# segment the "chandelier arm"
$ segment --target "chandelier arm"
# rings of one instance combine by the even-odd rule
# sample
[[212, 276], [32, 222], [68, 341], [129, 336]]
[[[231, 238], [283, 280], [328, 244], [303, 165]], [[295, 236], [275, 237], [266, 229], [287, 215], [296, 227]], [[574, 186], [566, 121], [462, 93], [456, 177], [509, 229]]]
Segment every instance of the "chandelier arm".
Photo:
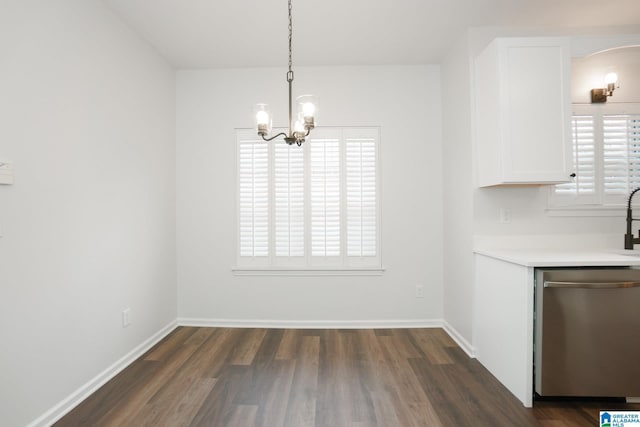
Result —
[[269, 142], [275, 139], [276, 138], [281, 137], [279, 136], [287, 137], [287, 134], [283, 132], [282, 132], [280, 133], [279, 133], [270, 138], [267, 138], [263, 135], [261, 135], [263, 140]]

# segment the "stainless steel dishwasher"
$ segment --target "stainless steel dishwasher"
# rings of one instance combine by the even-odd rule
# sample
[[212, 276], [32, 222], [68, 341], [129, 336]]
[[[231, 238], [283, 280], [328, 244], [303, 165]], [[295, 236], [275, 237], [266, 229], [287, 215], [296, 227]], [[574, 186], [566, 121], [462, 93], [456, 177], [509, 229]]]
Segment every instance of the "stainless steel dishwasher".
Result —
[[537, 269], [535, 277], [535, 325], [534, 362], [535, 392], [543, 396], [640, 397], [640, 270], [629, 268], [568, 268], [564, 269]]

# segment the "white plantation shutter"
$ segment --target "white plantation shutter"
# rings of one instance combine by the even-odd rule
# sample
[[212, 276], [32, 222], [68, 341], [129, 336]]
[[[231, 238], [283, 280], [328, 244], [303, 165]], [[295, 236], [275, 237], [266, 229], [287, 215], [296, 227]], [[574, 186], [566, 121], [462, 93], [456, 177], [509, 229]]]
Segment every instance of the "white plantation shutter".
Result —
[[624, 206], [629, 193], [635, 188], [640, 186], [640, 104], [629, 103], [621, 104], [602, 104], [574, 105], [574, 114], [572, 118], [574, 157], [574, 164], [576, 176], [573, 183], [555, 185], [550, 193], [549, 202], [550, 207], [567, 207], [579, 205], [591, 205], [597, 207], [609, 207]]
[[346, 166], [347, 242], [347, 255], [351, 257], [375, 257], [377, 253], [377, 146], [377, 132], [373, 130], [368, 137], [361, 132], [345, 132], [344, 141], [346, 150], [345, 159]]
[[273, 142], [275, 151], [274, 162], [274, 176], [275, 255], [279, 257], [301, 257], [305, 255], [304, 224], [305, 220], [304, 197], [305, 176], [304, 171], [304, 149], [296, 145], [290, 146], [283, 141]]
[[268, 163], [268, 147], [266, 143], [253, 138], [241, 138], [238, 145], [239, 210], [239, 253], [241, 257], [267, 257], [269, 253], [269, 186]]
[[310, 150], [310, 191], [311, 213], [311, 255], [315, 257], [335, 257], [340, 256], [341, 246], [340, 241], [341, 235], [340, 224], [340, 140], [337, 135], [333, 137], [329, 135], [322, 137], [316, 133], [309, 142]]
[[237, 270], [302, 269], [317, 270], [337, 268], [341, 271], [351, 269], [380, 270], [380, 235], [379, 158], [379, 128], [315, 128], [302, 147], [287, 145], [283, 140], [267, 142], [256, 136], [253, 129], [236, 129], [238, 185], [238, 235]]
[[636, 187], [640, 186], [640, 115], [604, 115], [602, 121], [604, 172], [604, 196], [625, 196]]
[[594, 119], [592, 115], [574, 115], [572, 118], [572, 133], [573, 147], [574, 169], [576, 176], [572, 182], [555, 186], [555, 193], [559, 195], [577, 196], [592, 195], [595, 191], [595, 136]]

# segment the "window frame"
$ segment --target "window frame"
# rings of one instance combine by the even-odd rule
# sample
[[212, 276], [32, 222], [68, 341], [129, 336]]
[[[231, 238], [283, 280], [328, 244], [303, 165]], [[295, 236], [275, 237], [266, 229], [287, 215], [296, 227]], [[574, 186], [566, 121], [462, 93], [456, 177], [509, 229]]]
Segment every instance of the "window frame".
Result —
[[[231, 268], [234, 275], [294, 275], [298, 276], [319, 275], [379, 275], [383, 273], [381, 250], [381, 205], [380, 128], [373, 126], [364, 127], [318, 127], [312, 131], [310, 137], [301, 147], [293, 146], [292, 149], [304, 149], [304, 196], [304, 257], [276, 256], [275, 236], [276, 232], [275, 201], [275, 165], [276, 141], [265, 142], [255, 133], [255, 129], [239, 128], [235, 129], [236, 175], [236, 264]], [[348, 256], [347, 225], [347, 180], [346, 159], [347, 141], [359, 132], [367, 138], [372, 138], [375, 143], [375, 242], [376, 256]], [[332, 135], [339, 140], [339, 189], [340, 255], [336, 257], [327, 257], [313, 256], [311, 249], [311, 148], [313, 141], [330, 139]], [[268, 215], [268, 255], [261, 257], [241, 256], [240, 214], [240, 142], [268, 144], [268, 198], [269, 202]], [[287, 129], [273, 129], [276, 134]]]

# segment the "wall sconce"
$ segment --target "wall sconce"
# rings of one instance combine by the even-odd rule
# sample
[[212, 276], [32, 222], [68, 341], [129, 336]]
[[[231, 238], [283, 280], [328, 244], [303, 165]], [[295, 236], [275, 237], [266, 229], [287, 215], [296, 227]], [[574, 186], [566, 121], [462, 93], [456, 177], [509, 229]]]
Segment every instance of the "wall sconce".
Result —
[[607, 101], [607, 97], [612, 96], [615, 89], [620, 86], [616, 86], [618, 79], [618, 75], [614, 72], [610, 72], [605, 76], [604, 81], [607, 86], [606, 88], [595, 88], [591, 90], [591, 103], [603, 103]]

